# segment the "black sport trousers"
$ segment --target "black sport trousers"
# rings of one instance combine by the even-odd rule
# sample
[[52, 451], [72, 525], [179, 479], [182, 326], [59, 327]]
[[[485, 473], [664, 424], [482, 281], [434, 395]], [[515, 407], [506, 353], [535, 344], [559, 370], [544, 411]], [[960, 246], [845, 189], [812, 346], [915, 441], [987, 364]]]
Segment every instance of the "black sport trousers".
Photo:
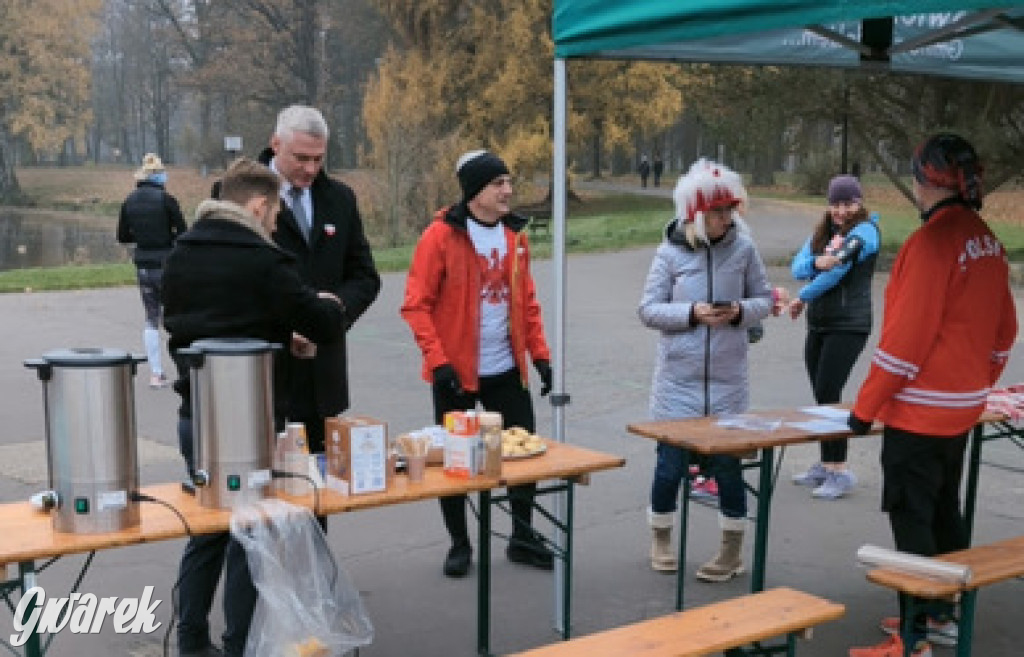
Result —
[[[883, 490], [882, 509], [888, 513], [896, 550], [924, 556], [934, 556], [967, 548], [969, 541], [960, 505], [959, 494], [968, 433], [952, 436], [932, 436], [917, 434], [888, 426], [884, 429], [881, 459], [883, 474]], [[922, 610], [913, 620], [913, 640], [926, 637], [926, 616], [940, 617], [951, 613], [953, 606], [942, 600], [921, 605]], [[903, 595], [899, 597], [901, 620], [906, 614]]]
[[[479, 402], [485, 410], [502, 413], [504, 428], [519, 426], [533, 433], [535, 429], [535, 416], [529, 390], [523, 386], [519, 370], [514, 368], [502, 374], [479, 377], [479, 391], [457, 394], [445, 385], [432, 385], [432, 396], [436, 423], [442, 424], [444, 415], [447, 411], [470, 410]], [[531, 513], [536, 491], [535, 483], [509, 487], [509, 500], [514, 520], [513, 535], [519, 537], [527, 536], [531, 523]], [[439, 497], [445, 523], [453, 543], [468, 543], [469, 539], [465, 513], [466, 495]]]
[[[843, 389], [855, 364], [867, 341], [868, 334], [858, 332], [809, 330], [805, 341], [804, 356], [806, 368], [816, 403], [821, 404], [837, 403], [841, 401]], [[820, 441], [821, 462], [826, 463], [845, 463], [847, 459], [848, 439]]]

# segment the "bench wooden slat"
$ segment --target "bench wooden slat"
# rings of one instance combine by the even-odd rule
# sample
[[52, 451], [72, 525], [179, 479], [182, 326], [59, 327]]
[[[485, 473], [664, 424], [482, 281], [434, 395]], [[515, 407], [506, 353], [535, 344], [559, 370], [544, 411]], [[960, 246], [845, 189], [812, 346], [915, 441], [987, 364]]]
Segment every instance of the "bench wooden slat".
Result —
[[842, 616], [846, 610], [843, 605], [792, 589], [782, 587], [712, 604], [546, 646], [522, 653], [521, 657], [697, 657], [806, 629]]
[[949, 597], [961, 592], [975, 589], [1024, 575], [1024, 536], [1022, 536], [943, 555], [937, 560], [969, 566], [972, 572], [971, 581], [964, 585], [935, 580], [886, 568], [871, 569], [867, 575], [869, 581], [918, 597], [932, 599]]

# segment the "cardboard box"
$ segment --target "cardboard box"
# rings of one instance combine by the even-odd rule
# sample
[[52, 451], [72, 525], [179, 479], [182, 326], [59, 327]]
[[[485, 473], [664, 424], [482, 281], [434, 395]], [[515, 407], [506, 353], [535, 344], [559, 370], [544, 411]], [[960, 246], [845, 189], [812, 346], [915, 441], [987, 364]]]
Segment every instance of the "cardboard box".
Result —
[[353, 495], [385, 491], [389, 482], [389, 448], [386, 423], [370, 417], [354, 415], [344, 415], [325, 419], [325, 468], [326, 476], [346, 482], [349, 493]]

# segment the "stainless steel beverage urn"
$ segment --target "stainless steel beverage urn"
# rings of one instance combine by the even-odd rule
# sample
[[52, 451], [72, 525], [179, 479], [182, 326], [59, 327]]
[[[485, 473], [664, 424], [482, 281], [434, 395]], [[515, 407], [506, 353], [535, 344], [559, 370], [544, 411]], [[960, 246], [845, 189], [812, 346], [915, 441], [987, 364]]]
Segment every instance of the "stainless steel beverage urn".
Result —
[[241, 339], [208, 339], [197, 341], [177, 352], [189, 363], [190, 371], [194, 465], [197, 500], [202, 507], [227, 509], [260, 500], [270, 494], [271, 469], [276, 437], [274, 429], [272, 380], [273, 354], [280, 346], [259, 340]]
[[26, 361], [25, 366], [35, 369], [43, 384], [47, 457], [50, 490], [33, 497], [43, 509], [53, 509], [53, 526], [56, 531], [72, 533], [98, 533], [114, 531], [137, 526], [140, 522], [138, 502], [132, 498], [139, 486], [133, 382], [137, 364], [146, 358], [118, 350], [97, 348], [75, 348], [50, 351], [40, 358]]

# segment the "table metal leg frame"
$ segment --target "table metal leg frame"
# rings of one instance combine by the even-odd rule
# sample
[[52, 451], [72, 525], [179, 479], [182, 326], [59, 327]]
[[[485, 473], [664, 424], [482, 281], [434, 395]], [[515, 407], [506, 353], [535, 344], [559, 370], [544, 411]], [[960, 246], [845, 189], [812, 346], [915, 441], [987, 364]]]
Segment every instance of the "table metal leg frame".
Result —
[[[766, 554], [771, 502], [774, 485], [774, 448], [763, 448], [759, 460], [745, 464], [744, 469], [759, 468], [759, 481], [757, 489], [749, 489], [757, 499], [757, 508], [755, 520], [754, 557], [751, 579], [751, 592], [758, 592], [764, 589]], [[686, 569], [686, 561], [691, 477], [689, 472], [691, 456], [688, 450], [683, 450], [682, 465], [684, 474], [681, 490], [681, 501], [679, 507], [679, 538], [675, 609], [683, 610]]]
[[[972, 649], [977, 590], [962, 592], [959, 604], [958, 635], [956, 646], [956, 657], [970, 657]], [[905, 657], [910, 657], [914, 646], [910, 642], [913, 626], [913, 618], [921, 612], [922, 607], [927, 608], [929, 604], [910, 595], [900, 592], [899, 596], [906, 614], [901, 627], [901, 636], [903, 640]]]
[[971, 432], [967, 478], [965, 489], [964, 520], [969, 543], [973, 533], [973, 529], [978, 485], [980, 474], [981, 454], [984, 443], [1001, 438], [1007, 438], [1020, 447], [1024, 448], [1024, 430], [1016, 428], [1011, 422], [999, 422], [985, 425], [977, 424]]
[[[37, 570], [33, 561], [18, 563], [18, 578], [0, 584], [0, 595], [14, 615], [17, 611], [17, 606], [10, 600], [10, 594], [18, 589], [23, 600], [27, 592], [37, 585], [37, 574], [59, 559], [53, 558], [46, 562]], [[44, 643], [36, 625], [28, 636], [21, 652], [5, 640], [0, 640], [0, 645], [18, 657], [41, 657], [45, 655], [57, 634], [49, 634]], [[95, 551], [88, 554], [69, 593], [76, 594], [95, 556]], [[71, 614], [73, 605], [69, 604], [63, 609], [61, 616], [56, 621], [57, 626], [62, 626], [67, 616]], [[38, 606], [34, 605], [31, 609], [26, 607], [23, 617], [18, 619], [20, 623], [26, 623]]]
[[761, 453], [759, 473], [759, 487], [756, 494], [757, 500], [757, 509], [755, 525], [754, 562], [751, 578], [751, 592], [759, 592], [764, 590], [767, 545], [773, 484], [774, 448], [764, 448]]
[[[495, 496], [488, 490], [479, 492], [479, 546], [478, 593], [477, 654], [484, 657], [490, 657], [490, 575], [491, 505], [507, 510], [502, 504], [508, 501], [508, 495]], [[569, 639], [571, 632], [571, 587], [574, 507], [573, 502], [574, 483], [570, 480], [565, 482], [544, 487], [538, 486], [536, 492], [537, 496], [552, 494], [565, 493], [566, 505], [566, 519], [564, 524], [539, 504], [534, 504], [534, 509], [550, 521], [562, 535], [564, 550], [549, 541], [545, 541], [557, 559], [563, 561], [562, 576], [563, 593], [561, 597], [563, 606], [561, 612], [564, 622], [561, 632], [563, 641]]]
[[682, 483], [681, 500], [679, 511], [679, 525], [678, 548], [676, 588], [675, 609], [678, 611], [683, 609], [686, 566], [688, 526], [690, 494], [691, 489], [690, 460], [690, 454], [689, 450], [682, 449], [682, 469], [684, 474]]
[[798, 634], [792, 632], [787, 634], [786, 638], [784, 643], [767, 645], [757, 641], [748, 647], [728, 649], [724, 653], [725, 657], [765, 657], [778, 654], [785, 654], [789, 657], [795, 657]]

